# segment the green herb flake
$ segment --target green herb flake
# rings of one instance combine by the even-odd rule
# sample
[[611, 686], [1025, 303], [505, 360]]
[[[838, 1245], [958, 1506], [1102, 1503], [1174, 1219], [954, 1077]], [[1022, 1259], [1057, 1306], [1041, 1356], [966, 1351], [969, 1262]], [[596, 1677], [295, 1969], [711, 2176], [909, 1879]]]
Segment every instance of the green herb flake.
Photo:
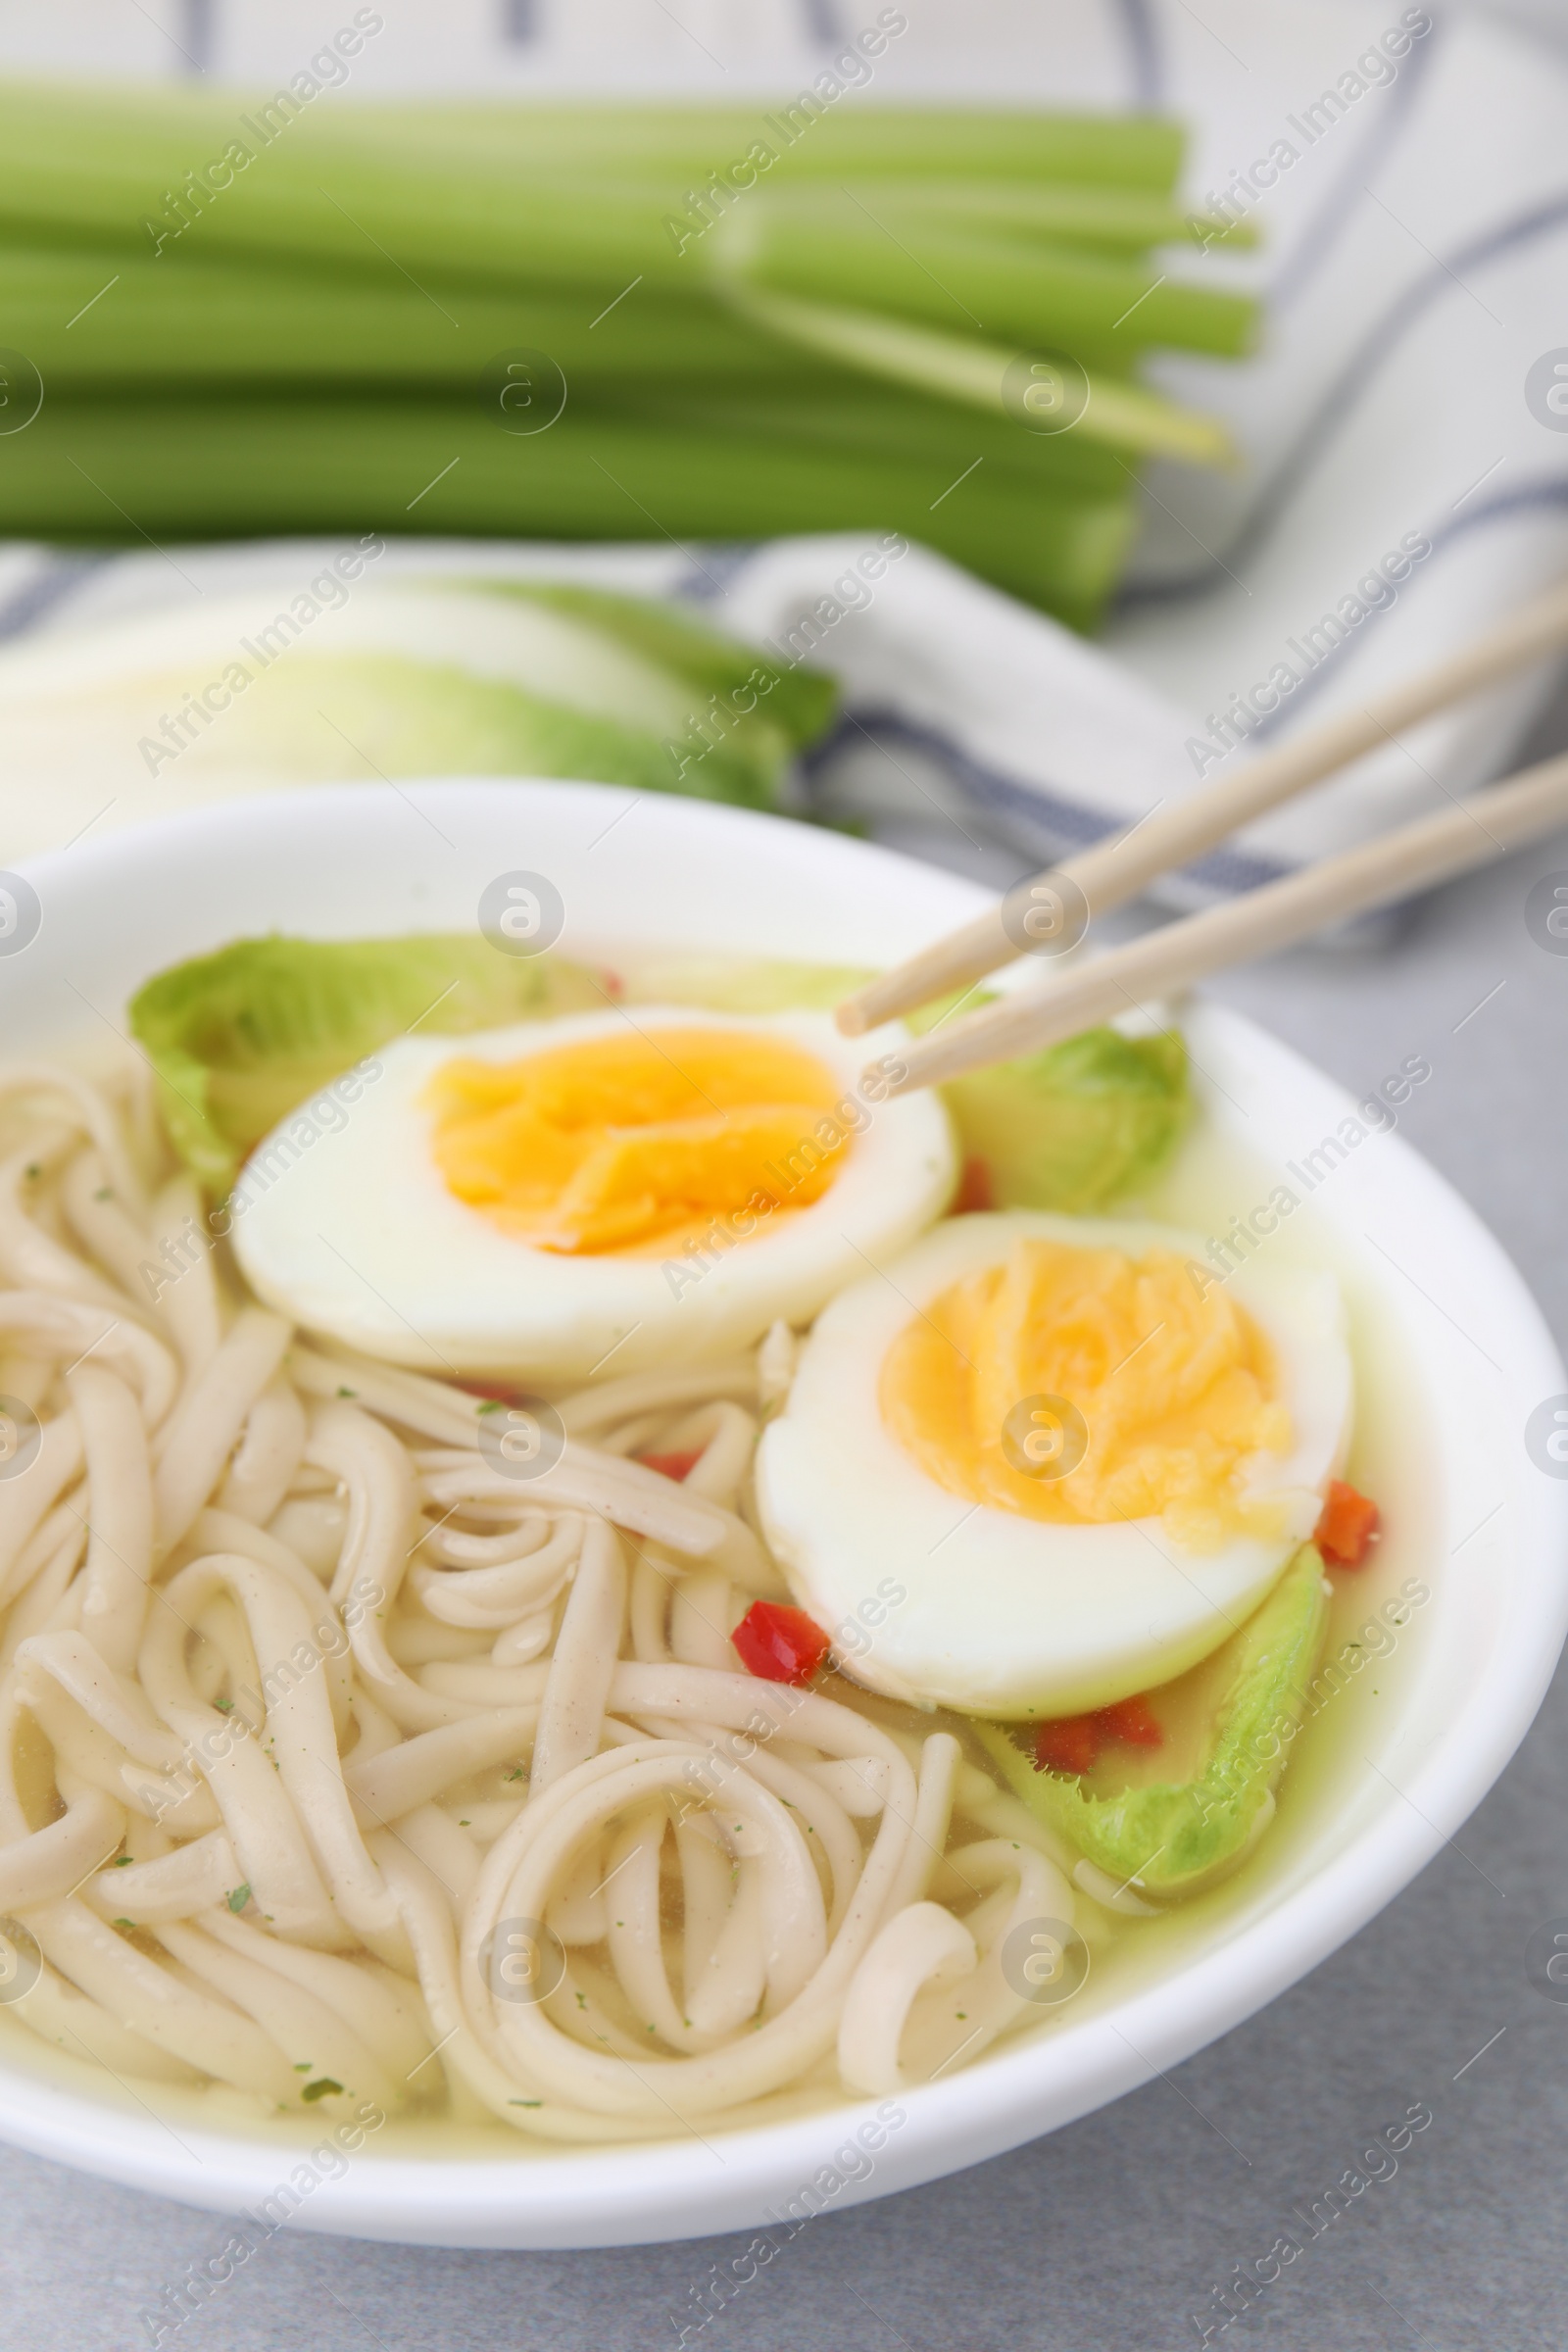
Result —
[[116, 1920], [113, 1924], [117, 1929], [134, 1931], [136, 1923], [127, 1918], [122, 1917]]
[[106, 1186], [97, 1189], [93, 1196], [94, 1200], [101, 1201], [113, 1199], [113, 1189]]
[[356, 1397], [357, 1392], [349, 1386], [340, 1385], [336, 1392], [337, 1397], [351, 1399]]
[[217, 1710], [225, 1714], [233, 1710], [235, 1702], [232, 1698], [219, 1698], [213, 1702]]
[[314, 2070], [314, 2061], [295, 2062], [294, 2071], [309, 2074]]
[[506, 1409], [501, 1399], [489, 1399], [479, 1404], [477, 1410], [480, 1417]]
[[322, 2077], [309, 2083], [302, 2088], [301, 2097], [305, 2103], [314, 2103], [327, 2095], [343, 2093], [343, 2085], [329, 2077]]
[[252, 1890], [250, 1886], [247, 1882], [229, 1891], [226, 1896], [226, 1905], [231, 1914], [237, 1916], [242, 1913], [251, 1898]]
[[128, 1867], [132, 1859], [128, 1854], [123, 1854], [117, 1857], [114, 1863], [114, 1867]]
[[522, 2099], [515, 2098], [508, 2100], [508, 2104], [523, 2108], [540, 2108], [543, 2104], [542, 2100], [534, 2099]]

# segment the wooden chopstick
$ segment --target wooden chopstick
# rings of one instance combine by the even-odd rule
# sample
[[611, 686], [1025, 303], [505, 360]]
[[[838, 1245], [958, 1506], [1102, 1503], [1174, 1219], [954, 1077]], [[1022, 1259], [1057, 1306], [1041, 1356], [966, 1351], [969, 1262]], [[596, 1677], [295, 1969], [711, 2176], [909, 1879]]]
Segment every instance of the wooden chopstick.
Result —
[[1166, 808], [1158, 808], [1114, 840], [1104, 842], [1021, 885], [998, 906], [845, 1000], [835, 1015], [842, 1034], [855, 1037], [947, 991], [963, 989], [1019, 956], [1025, 943], [1007, 930], [1004, 915], [1037, 887], [1075, 914], [1074, 930], [1135, 896], [1162, 874], [1185, 865], [1238, 828], [1418, 721], [1568, 642], [1568, 583], [1561, 584], [1519, 609], [1468, 647], [1354, 711], [1347, 712]]
[[1441, 814], [1415, 822], [1232, 902], [1163, 927], [1128, 945], [1059, 973], [1048, 988], [994, 1004], [899, 1051], [895, 1093], [949, 1080], [1055, 1043], [1238, 961], [1288, 947], [1315, 931], [1494, 860], [1568, 820], [1568, 753], [1532, 767]]

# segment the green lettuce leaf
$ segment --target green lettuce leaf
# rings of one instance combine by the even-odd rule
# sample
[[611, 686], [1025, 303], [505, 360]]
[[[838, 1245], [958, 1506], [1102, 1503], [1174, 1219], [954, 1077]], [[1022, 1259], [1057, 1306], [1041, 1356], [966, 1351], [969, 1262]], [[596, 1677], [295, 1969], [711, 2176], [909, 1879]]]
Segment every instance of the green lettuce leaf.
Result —
[[177, 1153], [207, 1190], [225, 1196], [244, 1156], [284, 1115], [358, 1061], [409, 1029], [455, 1035], [606, 1004], [606, 992], [587, 969], [545, 955], [522, 958], [502, 954], [480, 936], [431, 934], [393, 939], [330, 942], [271, 937], [242, 941], [170, 968], [148, 981], [130, 1002], [128, 1022], [158, 1074], [161, 1110]]
[[1118, 1882], [1161, 1900], [1189, 1894], [1243, 1857], [1272, 1819], [1274, 1794], [1306, 1695], [1326, 1618], [1323, 1568], [1317, 1549], [1306, 1544], [1258, 1609], [1217, 1654], [1221, 1693], [1198, 1769], [1183, 1784], [1150, 1783], [1106, 1795], [1089, 1794], [1075, 1778], [1038, 1770], [1005, 1730], [977, 1720], [972, 1727], [1013, 1789], [1039, 1818]]
[[[20, 661], [0, 651], [0, 819], [24, 821], [29, 850], [68, 838], [77, 798], [120, 769], [128, 749], [166, 806], [197, 805], [245, 789], [435, 775], [565, 776], [773, 810], [789, 763], [833, 722], [839, 699], [833, 679], [804, 665], [791, 666], [658, 603], [549, 583], [367, 576], [350, 585], [329, 566], [271, 617], [254, 592], [90, 630], [59, 630]], [[197, 684], [215, 690], [194, 720], [187, 706]]]
[[1098, 1027], [1026, 1057], [951, 1081], [941, 1090], [957, 1127], [964, 1153], [987, 1163], [995, 1205], [1085, 1213], [1149, 1181], [1171, 1152], [1190, 1116], [1186, 1049], [1175, 1032], [1132, 1039], [1109, 1027]]
[[[806, 666], [785, 667], [665, 605], [578, 586], [489, 581], [483, 584], [494, 594], [539, 605], [594, 630], [690, 686], [693, 724], [683, 737], [673, 737], [662, 747], [672, 772], [663, 777], [664, 788], [771, 806], [785, 762], [822, 738], [838, 714], [839, 691], [834, 678]], [[725, 780], [725, 790], [706, 779], [709, 768]]]

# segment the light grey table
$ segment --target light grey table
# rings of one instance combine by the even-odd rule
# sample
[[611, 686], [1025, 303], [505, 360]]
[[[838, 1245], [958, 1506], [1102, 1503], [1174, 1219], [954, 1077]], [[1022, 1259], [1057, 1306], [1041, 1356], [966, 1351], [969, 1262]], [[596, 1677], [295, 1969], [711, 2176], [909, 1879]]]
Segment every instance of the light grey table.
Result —
[[[1526, 1984], [1521, 1949], [1532, 1927], [1568, 1909], [1568, 1688], [1561, 1674], [1529, 1740], [1459, 1840], [1357, 1938], [1290, 1993], [1173, 2074], [1072, 2128], [958, 2177], [812, 2224], [694, 2343], [714, 2352], [1153, 2352], [1200, 2343], [1194, 2321], [1234, 2265], [1266, 2254], [1292, 2204], [1308, 2203], [1353, 2160], [1359, 2134], [1419, 2099], [1435, 2116], [1397, 2170], [1309, 2245], [1248, 2316], [1215, 2341], [1303, 2352], [1516, 2352], [1562, 2343], [1568, 2284], [1562, 2183], [1568, 2165], [1568, 2015]], [[1429, 900], [1396, 949], [1376, 958], [1300, 954], [1224, 980], [1219, 991], [1359, 1092], [1409, 1054], [1427, 1054], [1435, 1075], [1410, 1102], [1404, 1130], [1487, 1218], [1536, 1289], [1559, 1335], [1568, 1334], [1568, 958], [1546, 955], [1526, 935], [1524, 898], [1537, 874], [1568, 866], [1568, 837]], [[743, 2238], [574, 2255], [456, 2253], [281, 2234], [164, 2345], [201, 2352], [663, 2352], [708, 2270]], [[127, 2352], [149, 2340], [136, 2315], [216, 2239], [214, 2219], [0, 2149], [0, 2352]], [[1537, 745], [1568, 743], [1566, 696]]]

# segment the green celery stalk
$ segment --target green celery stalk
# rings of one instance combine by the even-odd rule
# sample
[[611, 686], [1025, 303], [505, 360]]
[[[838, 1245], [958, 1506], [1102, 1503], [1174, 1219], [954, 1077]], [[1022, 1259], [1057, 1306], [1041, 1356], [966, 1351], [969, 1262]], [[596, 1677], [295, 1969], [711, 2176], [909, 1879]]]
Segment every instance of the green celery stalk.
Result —
[[[1151, 345], [1228, 353], [1246, 344], [1254, 308], [1237, 295], [1155, 279], [1147, 253], [1184, 227], [1173, 196], [1183, 134], [1163, 121], [783, 101], [726, 108], [569, 105], [416, 108], [167, 92], [151, 97], [0, 84], [0, 320], [47, 380], [44, 413], [25, 433], [0, 437], [0, 529], [86, 539], [355, 527], [688, 539], [818, 529], [904, 529], [1083, 627], [1102, 611], [1133, 531], [1131, 464], [1149, 453], [1222, 460], [1219, 430], [1131, 380]], [[1020, 430], [1000, 390], [1013, 345], [1069, 351], [1094, 374], [1087, 416], [1065, 436]], [[487, 363], [519, 347], [545, 351], [567, 377], [566, 412], [547, 434], [502, 434]]]
[[0, 313], [55, 395], [162, 384], [183, 400], [201, 387], [276, 383], [309, 393], [336, 383], [375, 386], [394, 397], [438, 388], [484, 411], [480, 367], [496, 352], [519, 341], [545, 349], [564, 368], [570, 405], [583, 396], [637, 405], [671, 423], [713, 416], [728, 428], [924, 456], [956, 471], [981, 453], [1075, 488], [1119, 489], [1122, 468], [1083, 440], [1028, 436], [904, 386], [889, 395], [852, 373], [705, 302], [624, 302], [595, 328], [560, 295], [534, 294], [514, 305], [456, 293], [458, 331], [416, 291], [355, 285], [335, 289], [315, 276], [183, 263], [175, 275], [151, 263], [130, 264], [117, 285], [105, 256], [33, 251], [0, 255]]
[[[1020, 355], [1005, 348], [908, 324], [868, 312], [842, 311], [782, 296], [737, 296], [740, 313], [809, 351], [895, 382], [1020, 422], [1005, 396], [1009, 375]], [[1136, 385], [1099, 374], [1088, 376], [1081, 389], [1089, 396], [1080, 416], [1067, 428], [1084, 440], [1140, 455], [1157, 455], [1209, 465], [1232, 465], [1238, 453], [1221, 422]], [[1049, 442], [1060, 436], [1045, 432], [1035, 437]]]
[[1180, 126], [1153, 117], [1024, 113], [926, 106], [825, 110], [803, 128], [784, 121], [790, 93], [778, 102], [762, 98], [748, 108], [584, 104], [400, 107], [380, 104], [356, 110], [343, 134], [434, 152], [583, 158], [702, 177], [745, 156], [756, 140], [784, 144], [767, 122], [799, 132], [770, 169], [796, 179], [829, 181], [858, 176], [1059, 182], [1169, 196], [1180, 170], [1184, 141]]
[[762, 290], [857, 309], [889, 312], [947, 330], [1066, 349], [1087, 366], [1104, 353], [1157, 344], [1234, 357], [1246, 351], [1255, 325], [1255, 304], [1238, 295], [1159, 278], [1147, 267], [1039, 244], [1024, 250], [1007, 241], [973, 238], [905, 222], [908, 234], [898, 236], [851, 205], [831, 227], [801, 220], [787, 204], [770, 204], [765, 195], [729, 214], [710, 238], [706, 259], [717, 277], [748, 290]]
[[[12, 246], [0, 252], [0, 317], [9, 345], [24, 352], [54, 389], [107, 382], [396, 382], [455, 387], [479, 397], [479, 370], [498, 353], [522, 346], [545, 350], [570, 384], [722, 377], [771, 381], [791, 369], [777, 338], [739, 319], [725, 302], [700, 287], [648, 297], [640, 289], [595, 322], [600, 303], [584, 289], [455, 289], [442, 280], [428, 293], [403, 279], [335, 279], [320, 271], [186, 256], [155, 260], [103, 250]], [[802, 358], [797, 372], [810, 374], [813, 364]]]
[[[606, 287], [605, 302], [636, 275], [680, 287], [693, 279], [663, 222], [680, 198], [680, 184], [617, 179], [613, 161], [531, 172], [474, 157], [407, 154], [387, 142], [346, 143], [319, 115], [285, 119], [269, 145], [257, 116], [239, 100], [220, 114], [148, 106], [109, 109], [0, 85], [0, 220], [28, 229], [32, 241], [89, 244], [165, 262], [231, 255], [327, 266], [372, 280], [420, 281], [428, 274], [475, 284], [532, 282]], [[217, 188], [196, 185], [191, 176], [222, 154], [229, 137], [250, 149], [252, 160]]]
[[[32, 248], [0, 253], [0, 310], [10, 333], [55, 390], [151, 382], [186, 387], [261, 381], [451, 387], [481, 399], [480, 370], [500, 351], [522, 346], [545, 350], [574, 387], [628, 394], [660, 383], [723, 390], [747, 386], [774, 413], [781, 384], [790, 385], [790, 411], [830, 404], [868, 372], [943, 401], [938, 429], [950, 440], [963, 429], [952, 402], [1004, 416], [1001, 381], [1014, 354], [867, 314], [844, 313], [779, 296], [628, 298], [594, 324], [580, 300], [553, 288], [511, 297], [444, 289], [450, 313], [413, 287], [333, 282], [314, 273], [181, 260], [176, 269], [103, 254]], [[1223, 462], [1230, 450], [1222, 427], [1152, 393], [1101, 375], [1076, 438], [1121, 449]], [[1013, 462], [1056, 472], [1067, 462], [1040, 435], [1040, 451], [1019, 450]], [[872, 430], [898, 430], [898, 413], [884, 403], [866, 419]]]
[[466, 404], [363, 397], [211, 402], [129, 393], [114, 400], [47, 399], [34, 424], [0, 441], [0, 532], [96, 544], [364, 529], [586, 538], [733, 539], [803, 531], [902, 529], [1081, 628], [1093, 627], [1119, 573], [1134, 524], [1126, 490], [1072, 497], [989, 462], [954, 487], [957, 466], [826, 443], [794, 442], [706, 423], [698, 428], [580, 403], [546, 433], [512, 439]]
[[[362, 115], [279, 114], [273, 134], [254, 107], [145, 101], [128, 111], [122, 101], [0, 85], [0, 218], [62, 239], [151, 252], [148, 220], [169, 222], [168, 255], [188, 242], [200, 251], [285, 255], [339, 264], [367, 275], [442, 270], [481, 279], [611, 280], [621, 286], [639, 272], [653, 282], [685, 283], [693, 273], [665, 222], [684, 211], [688, 185], [703, 178], [702, 156], [671, 156], [652, 178], [631, 178], [637, 148], [617, 149], [612, 122], [597, 152], [585, 139], [564, 152], [545, 143], [498, 158], [486, 147], [429, 148], [382, 134]], [[825, 118], [780, 163], [793, 172], [840, 171], [835, 152], [874, 153], [884, 169], [975, 171], [993, 134], [1001, 155], [1044, 147], [1059, 171], [1116, 179], [1099, 153], [1158, 156], [1148, 184], [1165, 187], [1180, 141], [1172, 128], [1003, 118], [996, 133], [982, 127], [991, 118], [885, 117]], [[253, 157], [215, 191], [194, 178], [232, 137]], [[164, 200], [180, 196], [190, 222], [176, 238], [178, 216]]]
[[[741, 384], [673, 388], [651, 383], [635, 402], [635, 415], [666, 426], [765, 439], [774, 446], [850, 453], [871, 466], [890, 461], [928, 467], [933, 501], [977, 461], [1006, 472], [1020, 498], [1084, 498], [1121, 493], [1133, 478], [1126, 457], [1073, 433], [1036, 436], [1000, 414], [987, 416], [905, 387], [884, 386], [864, 376], [822, 377], [766, 389]], [[634, 404], [619, 394], [594, 398], [595, 414], [626, 414]]]
[[[950, 183], [934, 178], [863, 178], [849, 186], [782, 185], [770, 177], [763, 192], [769, 209], [786, 214], [803, 227], [832, 232], [842, 220], [854, 219], [857, 204], [900, 235], [906, 222], [924, 230], [932, 227], [1123, 254], [1139, 255], [1163, 244], [1195, 242], [1195, 228], [1223, 234], [1230, 225], [1217, 218], [1184, 212], [1169, 202], [1135, 191], [1087, 185], [1034, 184], [987, 177], [983, 171], [973, 178]], [[1235, 224], [1232, 248], [1256, 244], [1255, 224], [1248, 220]]]

